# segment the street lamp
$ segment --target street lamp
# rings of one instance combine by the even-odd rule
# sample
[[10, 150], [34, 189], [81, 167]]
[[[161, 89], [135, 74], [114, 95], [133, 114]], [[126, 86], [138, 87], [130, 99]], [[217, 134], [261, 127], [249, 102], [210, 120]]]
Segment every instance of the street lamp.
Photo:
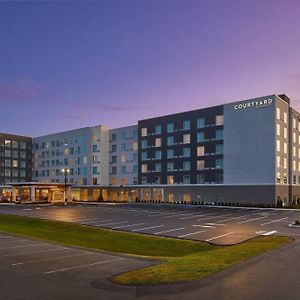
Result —
[[65, 201], [64, 203], [66, 206], [67, 202], [67, 174], [71, 173], [70, 172], [70, 170], [66, 168], [64, 168], [61, 170], [64, 175], [64, 197]]

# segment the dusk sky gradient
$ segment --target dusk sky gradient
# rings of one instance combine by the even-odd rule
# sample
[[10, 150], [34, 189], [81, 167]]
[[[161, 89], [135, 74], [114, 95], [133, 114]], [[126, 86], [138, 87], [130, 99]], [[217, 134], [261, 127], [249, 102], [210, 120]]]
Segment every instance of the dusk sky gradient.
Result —
[[140, 119], [195, 109], [264, 95], [286, 93], [291, 99], [293, 106], [300, 111], [300, 0], [293, 0], [185, 1], [162, 1], [44, 2], [0, 2], [0, 101], [1, 107], [0, 132], [5, 132], [36, 136], [88, 126], [103, 124], [113, 128], [135, 124]]

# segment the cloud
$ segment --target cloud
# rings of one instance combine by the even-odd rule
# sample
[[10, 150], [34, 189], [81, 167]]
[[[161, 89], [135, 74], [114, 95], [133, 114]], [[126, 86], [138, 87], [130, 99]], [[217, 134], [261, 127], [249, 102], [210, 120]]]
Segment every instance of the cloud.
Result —
[[29, 77], [18, 77], [12, 81], [0, 81], [0, 103], [9, 102], [19, 102], [17, 103], [27, 102], [34, 99], [35, 96], [42, 91], [45, 87], [41, 84]]

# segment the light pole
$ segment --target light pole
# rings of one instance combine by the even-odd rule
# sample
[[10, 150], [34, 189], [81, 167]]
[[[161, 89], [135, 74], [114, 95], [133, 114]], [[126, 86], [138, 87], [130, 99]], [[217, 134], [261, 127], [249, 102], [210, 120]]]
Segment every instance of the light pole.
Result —
[[70, 170], [66, 168], [64, 168], [63, 167], [62, 172], [64, 175], [64, 204], [67, 205], [67, 174], [69, 174]]

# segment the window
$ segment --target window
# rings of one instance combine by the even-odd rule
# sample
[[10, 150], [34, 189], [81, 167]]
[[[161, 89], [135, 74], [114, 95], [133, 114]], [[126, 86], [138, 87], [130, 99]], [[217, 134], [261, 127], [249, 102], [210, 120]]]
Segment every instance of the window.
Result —
[[296, 143], [296, 133], [294, 131], [293, 136], [293, 143]]
[[122, 154], [121, 157], [121, 163], [126, 163], [126, 155]]
[[288, 113], [284, 112], [284, 123], [288, 124], [287, 123], [287, 114]]
[[174, 124], [172, 123], [168, 123], [167, 126], [167, 131], [168, 133], [172, 133], [174, 130]]
[[135, 130], [133, 132], [133, 138], [136, 139], [138, 138], [138, 132], [139, 131]]
[[204, 184], [205, 182], [205, 174], [197, 174], [197, 184]]
[[174, 158], [174, 150], [172, 149], [168, 149], [167, 152], [167, 158], [170, 159]]
[[11, 150], [5, 150], [5, 157], [11, 157]]
[[277, 156], [277, 161], [276, 159], [277, 163], [277, 168], [280, 168], [280, 156]]
[[220, 173], [216, 173], [215, 176], [215, 183], [219, 184], [223, 183], [223, 174], [222, 173], [218, 174]]
[[126, 145], [127, 144], [123, 143], [121, 145], [121, 151], [126, 151]]
[[284, 138], [287, 139], [287, 129], [288, 128], [284, 127]]
[[147, 164], [142, 164], [141, 167], [141, 172], [143, 173], [147, 173]]
[[190, 121], [189, 120], [185, 120], [184, 122], [183, 120], [183, 130], [190, 130]]
[[190, 161], [183, 161], [183, 170], [186, 171], [190, 171]]
[[216, 118], [216, 126], [219, 126], [224, 124], [224, 116], [222, 115], [217, 115]]
[[97, 167], [93, 167], [93, 173], [95, 176], [98, 172]]
[[142, 140], [141, 143], [141, 149], [143, 149], [147, 148], [147, 140]]
[[217, 130], [216, 131], [216, 139], [218, 140], [222, 140], [223, 138], [223, 130], [221, 129]]
[[6, 177], [10, 177], [11, 175], [11, 170], [9, 169], [5, 169], [5, 175]]
[[116, 141], [116, 134], [114, 134], [116, 133], [112, 134], [111, 138], [112, 136], [112, 141]]
[[204, 132], [198, 132], [197, 135], [197, 142], [199, 143], [200, 142], [204, 142], [205, 141], [205, 137]]
[[277, 124], [277, 135], [280, 136], [280, 124]]
[[283, 165], [284, 169], [287, 169], [287, 160], [288, 159], [284, 158], [284, 164]]
[[174, 182], [174, 176], [172, 175], [168, 175], [167, 178], [167, 184], [173, 184]]
[[155, 166], [155, 172], [161, 172], [161, 163], [156, 163]]
[[133, 173], [138, 173], [138, 165], [134, 165], [133, 168]]
[[197, 149], [197, 156], [204, 156], [205, 154], [205, 147], [203, 146], [198, 146]]
[[133, 161], [137, 161], [138, 159], [138, 154], [137, 153], [133, 153]]
[[141, 180], [141, 184], [147, 184], [147, 177], [142, 177]]
[[141, 136], [143, 137], [147, 136], [147, 128], [142, 128], [141, 131]]
[[297, 129], [296, 121], [297, 120], [293, 118], [293, 129]]
[[155, 176], [155, 184], [160, 184], [161, 183], [161, 179], [160, 176]]
[[284, 143], [284, 153], [287, 154], [287, 143]]
[[296, 171], [296, 161], [293, 161], [293, 171]]
[[197, 163], [197, 170], [204, 170], [205, 168], [205, 161], [203, 160], [198, 160]]
[[135, 151], [139, 150], [138, 149], [138, 145], [137, 141], [134, 141], [132, 144], [132, 149]]
[[183, 134], [183, 144], [189, 144], [190, 142], [190, 134]]
[[190, 175], [183, 175], [183, 183], [186, 184], [190, 184]]
[[223, 154], [223, 144], [216, 144], [215, 153], [218, 154]]
[[170, 172], [174, 170], [174, 163], [172, 162], [168, 162], [167, 165], [167, 171]]
[[5, 160], [5, 167], [11, 167], [11, 160]]
[[161, 138], [155, 138], [155, 147], [161, 147]]
[[122, 131], [124, 132], [121, 132], [121, 140], [125, 140], [126, 138], [126, 132]]
[[174, 145], [174, 137], [172, 136], [168, 136], [167, 139], [167, 145], [170, 146]]
[[156, 150], [155, 153], [155, 159], [161, 159], [162, 154], [161, 150]]
[[200, 118], [198, 119], [197, 120], [197, 127], [198, 129], [206, 127], [205, 126], [205, 118]]
[[277, 119], [280, 120], [280, 109], [281, 108], [277, 107]]
[[[112, 168], [112, 174], [117, 174], [117, 168], [118, 167], [114, 166]], [[80, 171], [79, 167], [78, 170], [79, 171]], [[77, 174], [80, 175], [80, 173]]]
[[121, 172], [122, 174], [126, 174], [126, 166], [121, 166]]
[[114, 152], [112, 153], [116, 152], [116, 145], [112, 145], [111, 152]]
[[280, 152], [280, 148], [281, 148], [280, 144], [281, 144], [279, 140], [277, 140], [276, 146], [277, 152]]
[[11, 141], [9, 140], [5, 140], [5, 147], [10, 147], [11, 145]]
[[97, 152], [97, 145], [93, 145], [92, 150], [93, 152]]
[[223, 159], [216, 159], [216, 169], [223, 169]]
[[155, 134], [161, 134], [161, 125], [156, 125], [155, 128]]
[[296, 148], [297, 147], [293, 146], [293, 155], [295, 158], [296, 154]]
[[20, 148], [22, 149], [26, 149], [26, 142], [20, 142]]
[[93, 163], [97, 163], [98, 160], [96, 155], [93, 155], [92, 158]]
[[12, 167], [17, 168], [18, 166], [18, 160], [12, 160]]
[[186, 147], [184, 148], [183, 149], [183, 157], [190, 157], [190, 148]]
[[12, 148], [18, 148], [19, 144], [17, 141], [12, 141]]
[[143, 161], [147, 160], [147, 152], [141, 152], [141, 160]]

